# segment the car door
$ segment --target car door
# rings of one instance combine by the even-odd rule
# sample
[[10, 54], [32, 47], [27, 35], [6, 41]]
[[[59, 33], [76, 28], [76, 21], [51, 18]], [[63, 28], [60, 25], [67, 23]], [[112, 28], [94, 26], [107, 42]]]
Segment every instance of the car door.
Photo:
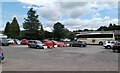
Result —
[[35, 47], [35, 45], [34, 40], [33, 42], [32, 40], [30, 45], [33, 47]]

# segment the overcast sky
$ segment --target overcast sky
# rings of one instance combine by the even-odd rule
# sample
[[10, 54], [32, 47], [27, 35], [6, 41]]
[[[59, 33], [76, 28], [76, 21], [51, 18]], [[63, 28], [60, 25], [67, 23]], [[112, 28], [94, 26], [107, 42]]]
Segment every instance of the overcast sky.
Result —
[[0, 17], [2, 17], [0, 21], [0, 30], [4, 30], [5, 25], [7, 21], [11, 22], [13, 17], [16, 16], [20, 25], [21, 30], [23, 30], [22, 25], [23, 21], [24, 23], [24, 18], [28, 17], [27, 16], [27, 11], [32, 7], [36, 10], [38, 15], [39, 15], [39, 19], [43, 26], [45, 30], [51, 31], [53, 28], [54, 23], [58, 22], [58, 21], [62, 23], [67, 28], [72, 31], [74, 30], [81, 29], [97, 29], [101, 26], [107, 26], [110, 24], [108, 23], [113, 23], [118, 24], [118, 0], [114, 0], [104, 1], [105, 2], [98, 0], [100, 1], [88, 1], [90, 2], [77, 0], [72, 1], [68, 0], [61, 1], [57, 0], [5, 0], [7, 1], [2, 1], [2, 6], [0, 2], [0, 15], [3, 15]]

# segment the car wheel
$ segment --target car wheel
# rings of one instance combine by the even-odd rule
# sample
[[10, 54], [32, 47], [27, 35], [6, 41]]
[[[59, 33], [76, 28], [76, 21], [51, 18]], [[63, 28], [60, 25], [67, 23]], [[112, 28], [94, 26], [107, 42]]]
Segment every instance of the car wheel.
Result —
[[113, 49], [113, 52], [115, 52], [115, 49]]
[[29, 48], [32, 48], [30, 47], [32, 46], [28, 45]]
[[80, 45], [80, 47], [85, 47], [82, 45]]
[[4, 57], [2, 57], [2, 60], [4, 60]]
[[99, 45], [103, 45], [103, 42], [99, 42]]
[[107, 46], [107, 49], [111, 49], [111, 46]]
[[118, 53], [120, 53], [120, 50], [117, 49]]
[[71, 44], [68, 46], [73, 47], [73, 45]]
[[36, 45], [36, 49], [39, 49], [41, 47], [37, 46]]

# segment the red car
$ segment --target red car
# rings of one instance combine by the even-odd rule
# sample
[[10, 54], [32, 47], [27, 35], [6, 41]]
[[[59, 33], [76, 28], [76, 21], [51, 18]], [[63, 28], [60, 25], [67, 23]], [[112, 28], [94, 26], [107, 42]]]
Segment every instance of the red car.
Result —
[[54, 46], [53, 42], [48, 40], [44, 40], [43, 42], [47, 47], [51, 49], [55, 47]]
[[67, 45], [66, 44], [55, 41], [52, 41], [54, 45], [57, 45], [59, 47], [66, 47]]
[[28, 45], [29, 44], [28, 40], [24, 39], [21, 41], [22, 46], [23, 45]]

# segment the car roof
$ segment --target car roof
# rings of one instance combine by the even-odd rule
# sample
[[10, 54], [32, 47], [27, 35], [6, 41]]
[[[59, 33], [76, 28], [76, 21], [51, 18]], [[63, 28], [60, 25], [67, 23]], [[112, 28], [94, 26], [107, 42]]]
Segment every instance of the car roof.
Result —
[[39, 40], [28, 40], [31, 41], [37, 41], [35, 42], [39, 41], [42, 42]]

